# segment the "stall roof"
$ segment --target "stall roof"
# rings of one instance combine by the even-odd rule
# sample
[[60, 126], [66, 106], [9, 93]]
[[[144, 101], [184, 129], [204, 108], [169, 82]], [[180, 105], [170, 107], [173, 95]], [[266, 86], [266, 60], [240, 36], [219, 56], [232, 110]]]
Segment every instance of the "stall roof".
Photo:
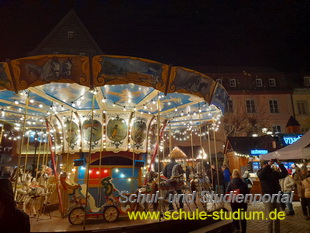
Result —
[[299, 140], [294, 143], [276, 151], [264, 155], [260, 155], [260, 159], [268, 160], [270, 159], [277, 158], [281, 160], [294, 159], [310, 159], [310, 129], [307, 133], [302, 136]]

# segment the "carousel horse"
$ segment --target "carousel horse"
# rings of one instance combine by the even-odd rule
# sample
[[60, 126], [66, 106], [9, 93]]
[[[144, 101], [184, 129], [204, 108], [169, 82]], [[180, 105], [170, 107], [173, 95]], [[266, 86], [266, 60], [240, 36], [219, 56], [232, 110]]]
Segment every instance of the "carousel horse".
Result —
[[[184, 188], [185, 184], [185, 182], [183, 176], [185, 172], [180, 164], [175, 164], [172, 170], [172, 175], [170, 179], [167, 178], [163, 176], [160, 177], [160, 182], [158, 187], [158, 177], [155, 178], [151, 186], [152, 194], [156, 194], [156, 191], [160, 191], [165, 200], [167, 198], [169, 193], [173, 193]], [[153, 203], [153, 207], [155, 211], [158, 209], [158, 203]]]

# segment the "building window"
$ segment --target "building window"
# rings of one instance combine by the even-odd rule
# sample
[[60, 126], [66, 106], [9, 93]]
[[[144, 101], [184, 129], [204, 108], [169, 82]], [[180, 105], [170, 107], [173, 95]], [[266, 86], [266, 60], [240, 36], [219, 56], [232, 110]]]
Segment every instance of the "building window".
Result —
[[298, 114], [301, 115], [306, 115], [307, 114], [306, 103], [304, 102], [297, 102]]
[[277, 125], [274, 125], [273, 128], [273, 133], [281, 133], [281, 126]]
[[304, 77], [304, 83], [305, 87], [310, 87], [310, 77]]
[[82, 52], [78, 54], [81, 56], [86, 56], [86, 53]]
[[216, 79], [216, 82], [222, 85], [222, 79]]
[[255, 109], [255, 105], [254, 100], [246, 100], [246, 105], [247, 113], [254, 113], [257, 111]]
[[262, 87], [262, 79], [256, 79], [255, 84], [256, 82], [256, 87]]
[[231, 87], [236, 87], [236, 79], [231, 79], [229, 80], [230, 86]]
[[58, 52], [53, 52], [54, 55], [58, 55], [60, 53]]
[[276, 86], [276, 82], [275, 79], [271, 78], [270, 80], [269, 78], [269, 86], [271, 87], [275, 87]]
[[74, 31], [68, 31], [67, 37], [69, 38], [67, 39], [73, 39], [74, 37]]
[[226, 108], [226, 112], [231, 113], [233, 113], [233, 101], [232, 100], [228, 100], [227, 103]]
[[279, 113], [278, 105], [278, 101], [276, 100], [269, 100], [270, 113]]

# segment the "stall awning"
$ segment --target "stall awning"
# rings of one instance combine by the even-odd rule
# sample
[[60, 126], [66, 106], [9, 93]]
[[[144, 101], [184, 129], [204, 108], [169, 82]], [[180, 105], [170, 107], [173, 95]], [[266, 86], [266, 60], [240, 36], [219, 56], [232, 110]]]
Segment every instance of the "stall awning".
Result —
[[296, 159], [310, 159], [310, 129], [307, 133], [302, 136], [299, 140], [294, 143], [276, 151], [264, 155], [260, 155], [260, 159], [267, 160], [275, 158], [278, 158], [279, 160]]

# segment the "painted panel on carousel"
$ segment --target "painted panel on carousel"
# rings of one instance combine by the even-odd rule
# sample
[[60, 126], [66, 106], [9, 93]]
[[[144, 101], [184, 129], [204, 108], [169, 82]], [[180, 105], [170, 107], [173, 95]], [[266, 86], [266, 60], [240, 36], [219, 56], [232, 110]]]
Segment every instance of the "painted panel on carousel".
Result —
[[194, 94], [203, 98], [204, 98], [209, 104], [211, 99], [211, 95], [215, 86], [216, 82], [207, 76], [199, 72], [192, 70], [180, 67], [172, 67], [171, 74], [171, 79], [170, 83], [171, 83], [169, 87], [168, 92], [174, 92]]
[[108, 113], [107, 116], [107, 123], [108, 121], [106, 128], [107, 135], [106, 142], [106, 150], [109, 151], [117, 152], [122, 151], [127, 151], [128, 147], [128, 124], [131, 113], [127, 112], [121, 113], [123, 112], [116, 112], [114, 113]]
[[96, 56], [93, 58], [94, 76], [94, 84], [100, 86], [108, 84], [119, 84], [132, 83], [140, 85], [152, 87], [161, 91], [165, 91], [168, 73], [168, 65], [150, 60], [133, 57], [119, 56]]
[[78, 117], [74, 114], [71, 115], [71, 113], [67, 113], [63, 115], [62, 116], [62, 122], [64, 129], [64, 152], [68, 154], [68, 152], [72, 154], [80, 151], [81, 135], [80, 137], [79, 121]]
[[[38, 89], [42, 91], [46, 94], [76, 109], [82, 110], [87, 109], [92, 109], [92, 96], [93, 96], [89, 91], [89, 87], [82, 86], [74, 83], [73, 84], [65, 83], [51, 83], [53, 84], [48, 84], [36, 87]], [[94, 103], [94, 108], [98, 110], [99, 107], [96, 101]]]
[[211, 104], [213, 104], [220, 108], [223, 113], [225, 112], [225, 107], [227, 102], [229, 98], [228, 94], [224, 87], [221, 85], [219, 84], [217, 85], [212, 98]]
[[89, 61], [88, 57], [77, 56], [71, 55], [43, 55], [41, 56], [36, 56], [23, 58], [14, 60], [11, 62], [16, 82], [17, 89], [20, 90], [28, 88], [28, 87], [40, 85], [52, 82], [79, 83], [78, 84], [89, 86], [90, 85], [89, 70]]
[[81, 120], [82, 136], [82, 149], [84, 152], [88, 152], [91, 145], [91, 151], [93, 152], [100, 151], [102, 146], [102, 115], [101, 111], [95, 111], [93, 114], [93, 123], [92, 120], [92, 115], [91, 111], [82, 111], [84, 112], [79, 111], [79, 115]]
[[107, 85], [103, 87], [101, 87], [103, 94], [107, 99], [108, 100], [106, 104], [107, 104], [108, 108], [118, 108], [122, 109], [124, 106], [133, 108], [134, 107], [139, 103], [155, 89], [148, 87], [147, 87], [131, 84], [122, 84], [118, 85]]
[[0, 62], [0, 90], [4, 89], [14, 91], [14, 88], [11, 76], [8, 68], [8, 64], [5, 62]]
[[145, 153], [147, 148], [147, 128], [152, 118], [152, 116], [147, 114], [143, 114], [136, 112], [132, 119], [131, 133], [130, 142], [130, 151], [133, 151], [138, 154], [141, 153]]

